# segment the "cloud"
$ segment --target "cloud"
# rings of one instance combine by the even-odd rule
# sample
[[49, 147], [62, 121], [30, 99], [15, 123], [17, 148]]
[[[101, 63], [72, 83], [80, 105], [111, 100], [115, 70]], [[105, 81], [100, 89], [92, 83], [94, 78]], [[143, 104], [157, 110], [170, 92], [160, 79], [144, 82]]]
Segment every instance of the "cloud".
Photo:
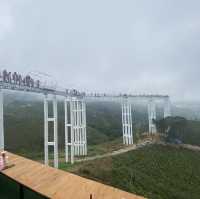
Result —
[[200, 94], [198, 86], [199, 82], [200, 44], [200, 11], [199, 13], [200, 2], [196, 0], [189, 1], [185, 0], [154, 0], [144, 1], [128, 0], [124, 1], [114, 0], [107, 1], [81, 0], [70, 1], [66, 0], [54, 1], [49, 1], [45, 0], [41, 1], [22, 0], [16, 1], [0, 1], [0, 58], [2, 67], [5, 67], [12, 71], [16, 70], [25, 73], [34, 70], [42, 71], [54, 76], [61, 85], [66, 87], [73, 86], [83, 89], [99, 91], [118, 92], [155, 93], [168, 94], [177, 99], [196, 99], [200, 98]]
[[3, 40], [7, 33], [11, 31], [13, 27], [13, 21], [12, 19], [10, 7], [8, 3], [5, 2], [7, 1], [2, 1], [0, 4], [0, 41]]

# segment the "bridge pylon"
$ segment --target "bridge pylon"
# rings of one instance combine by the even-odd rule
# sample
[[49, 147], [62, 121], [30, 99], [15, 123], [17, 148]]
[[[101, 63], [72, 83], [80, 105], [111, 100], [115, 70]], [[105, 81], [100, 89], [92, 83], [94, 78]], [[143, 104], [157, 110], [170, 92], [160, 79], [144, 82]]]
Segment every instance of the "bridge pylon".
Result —
[[123, 139], [123, 144], [128, 145], [134, 144], [133, 143], [133, 136], [132, 119], [132, 111], [131, 104], [128, 98], [127, 97], [123, 97], [125, 98], [122, 98], [122, 123]]
[[[50, 96], [46, 95], [45, 94], [44, 101], [44, 145], [45, 161], [45, 165], [49, 165], [49, 147], [53, 147], [54, 165], [55, 168], [58, 168], [58, 122], [57, 103], [57, 99], [55, 94], [53, 97], [53, 99], [47, 98]], [[49, 140], [49, 123], [53, 123], [53, 140]], [[52, 102], [53, 108], [53, 116], [50, 117], [49, 114], [49, 102]]]
[[70, 152], [70, 160], [73, 165], [74, 162], [74, 156], [83, 156], [87, 155], [87, 145], [86, 124], [86, 105], [84, 99], [80, 99], [76, 97], [69, 97], [65, 99], [65, 156], [66, 162], [69, 162], [69, 150]]

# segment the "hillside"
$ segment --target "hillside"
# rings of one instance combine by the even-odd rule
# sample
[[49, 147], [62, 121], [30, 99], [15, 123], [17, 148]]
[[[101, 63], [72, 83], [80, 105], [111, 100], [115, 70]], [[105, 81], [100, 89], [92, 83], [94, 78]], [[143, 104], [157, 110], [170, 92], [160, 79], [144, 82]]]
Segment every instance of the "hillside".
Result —
[[[24, 98], [19, 95], [10, 94], [5, 97], [4, 112], [5, 134], [5, 141], [6, 149], [13, 152], [22, 154], [32, 158], [42, 157], [43, 153], [43, 139], [44, 134], [43, 129], [43, 114], [43, 102], [40, 98], [35, 98], [31, 95], [28, 97]], [[119, 103], [107, 102], [99, 102], [101, 103], [93, 102], [87, 102], [87, 133], [88, 145], [91, 146], [99, 145], [103, 143], [106, 143], [121, 139], [122, 134], [121, 119], [121, 107]], [[145, 113], [141, 107], [137, 107], [134, 114], [135, 118], [134, 127], [135, 135], [139, 132], [141, 132], [147, 129], [147, 117]], [[60, 150], [64, 150], [64, 106], [62, 101], [59, 101], [58, 106], [58, 128], [59, 146]]]
[[200, 168], [196, 165], [200, 165], [200, 153], [183, 149], [179, 149], [167, 146], [154, 145], [141, 149], [117, 156], [77, 164], [73, 167], [69, 169], [72, 172], [85, 177], [89, 178], [120, 188], [124, 190], [142, 195], [152, 199], [195, 199], [199, 198], [200, 192]]
[[170, 117], [156, 121], [157, 128], [159, 132], [167, 135], [166, 141], [170, 142], [174, 140], [179, 140], [184, 143], [187, 144], [196, 145], [200, 146], [200, 122], [198, 121], [186, 120], [185, 118], [181, 117]]

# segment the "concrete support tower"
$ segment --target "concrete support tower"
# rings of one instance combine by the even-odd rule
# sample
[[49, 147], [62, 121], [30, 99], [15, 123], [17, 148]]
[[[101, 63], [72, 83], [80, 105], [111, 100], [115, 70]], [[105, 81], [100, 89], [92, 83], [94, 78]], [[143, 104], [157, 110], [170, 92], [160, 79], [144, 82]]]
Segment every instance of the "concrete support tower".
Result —
[[156, 120], [156, 105], [154, 100], [152, 99], [151, 98], [148, 105], [148, 109], [149, 125], [149, 133], [151, 134], [155, 134], [157, 131], [155, 123], [154, 125], [154, 120]]
[[87, 155], [87, 146], [86, 125], [86, 105], [84, 100], [83, 99], [79, 99], [72, 97], [74, 98], [69, 98], [65, 100], [65, 148], [66, 162], [70, 161], [69, 160], [69, 149], [71, 149], [71, 163], [74, 163], [74, 156], [83, 156]]
[[0, 90], [0, 150], [4, 150], [4, 121], [3, 112], [4, 114], [3, 107], [3, 90]]
[[165, 99], [164, 104], [164, 118], [172, 116], [171, 115], [171, 107], [170, 98], [169, 97]]
[[[45, 165], [49, 165], [49, 147], [53, 147], [54, 163], [54, 167], [57, 168], [58, 168], [58, 128], [57, 105], [57, 101], [56, 96], [53, 96], [53, 99], [49, 99], [47, 94], [46, 96], [45, 94], [44, 103], [44, 143], [45, 161]], [[53, 140], [49, 140], [49, 123], [53, 123]], [[49, 114], [49, 102], [52, 102], [53, 108], [53, 116], [50, 117]]]
[[123, 144], [128, 145], [134, 144], [133, 143], [133, 137], [132, 120], [132, 115], [131, 104], [128, 99], [129, 98], [123, 98], [122, 101], [122, 121], [123, 137]]

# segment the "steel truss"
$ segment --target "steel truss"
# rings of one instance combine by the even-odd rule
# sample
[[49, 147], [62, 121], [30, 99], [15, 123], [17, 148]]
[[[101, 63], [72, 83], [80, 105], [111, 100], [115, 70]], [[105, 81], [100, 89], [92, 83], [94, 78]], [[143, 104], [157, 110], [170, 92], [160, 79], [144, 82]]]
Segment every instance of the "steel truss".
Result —
[[71, 163], [74, 163], [74, 156], [83, 156], [87, 155], [87, 146], [86, 125], [86, 105], [84, 100], [73, 97], [74, 98], [67, 98], [65, 101], [65, 152], [66, 162], [69, 162], [69, 149], [71, 154], [70, 153], [71, 158], [70, 159]]
[[[45, 94], [44, 101], [44, 143], [45, 161], [45, 165], [49, 165], [49, 147], [53, 147], [54, 167], [57, 168], [58, 168], [58, 119], [57, 106], [57, 102], [56, 95], [50, 98], [47, 98], [50, 96], [46, 95]], [[49, 140], [49, 123], [53, 123], [53, 140]], [[53, 116], [49, 116], [49, 102], [52, 102], [53, 108]]]
[[124, 98], [122, 101], [122, 122], [123, 138], [123, 144], [128, 145], [134, 144], [133, 143], [133, 137], [132, 120], [132, 115], [131, 104], [128, 99], [129, 98]]

